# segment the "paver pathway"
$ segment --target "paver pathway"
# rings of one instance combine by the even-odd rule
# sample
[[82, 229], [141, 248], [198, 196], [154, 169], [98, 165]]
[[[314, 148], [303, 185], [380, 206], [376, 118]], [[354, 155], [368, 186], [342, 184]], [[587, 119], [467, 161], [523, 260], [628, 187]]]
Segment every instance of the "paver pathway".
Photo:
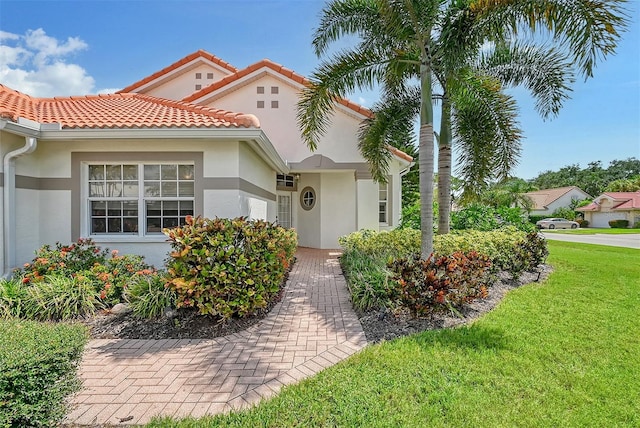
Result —
[[367, 344], [362, 328], [351, 306], [345, 281], [337, 258], [338, 252], [300, 248], [296, 254], [297, 260], [290, 274], [283, 298], [265, 319], [242, 332], [219, 338], [203, 340], [153, 340], [109, 339], [89, 341], [79, 372], [85, 386], [73, 399], [67, 422], [81, 425], [98, 424], [138, 424], [147, 422], [155, 415], [182, 417], [190, 415], [196, 417], [247, 407], [275, 394], [285, 385], [294, 383], [342, 360], [363, 348]]

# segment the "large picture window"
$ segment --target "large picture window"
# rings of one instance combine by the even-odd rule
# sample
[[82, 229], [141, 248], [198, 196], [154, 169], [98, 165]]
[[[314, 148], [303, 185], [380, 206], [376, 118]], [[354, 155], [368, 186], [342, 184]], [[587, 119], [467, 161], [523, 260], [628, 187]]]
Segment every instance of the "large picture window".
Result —
[[194, 213], [194, 164], [146, 163], [118, 163], [116, 164], [88, 164], [88, 194], [89, 230], [92, 235], [135, 235], [160, 234], [163, 228], [175, 227], [185, 223], [185, 217]]

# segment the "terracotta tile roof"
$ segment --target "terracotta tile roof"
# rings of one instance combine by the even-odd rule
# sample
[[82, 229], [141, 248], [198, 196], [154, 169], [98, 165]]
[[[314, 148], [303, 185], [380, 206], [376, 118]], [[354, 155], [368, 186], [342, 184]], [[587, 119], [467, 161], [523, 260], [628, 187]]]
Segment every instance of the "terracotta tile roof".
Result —
[[129, 93], [49, 98], [33, 98], [0, 84], [0, 116], [15, 121], [20, 117], [42, 123], [60, 123], [63, 128], [146, 128], [169, 127], [260, 127], [259, 121], [254, 115], [231, 112], [183, 102], [163, 99], [141, 94]]
[[550, 189], [546, 189], [524, 193], [533, 201], [534, 205], [533, 209], [540, 210], [545, 209], [552, 203], [570, 191], [576, 189], [582, 191], [582, 190], [575, 186], [570, 186], [566, 187], [556, 188]]
[[[287, 68], [268, 59], [264, 59], [243, 69], [239, 70], [184, 98], [183, 101], [192, 102], [209, 94], [262, 68], [266, 67], [298, 83], [306, 86], [310, 84], [309, 80], [303, 76]], [[372, 112], [368, 109], [344, 98], [339, 98], [338, 102], [348, 108], [366, 117], [372, 117]]]
[[182, 66], [191, 62], [198, 58], [204, 58], [220, 66], [233, 73], [238, 72], [237, 68], [217, 57], [203, 50], [199, 50], [191, 54], [166, 67], [159, 71], [148, 76], [137, 82], [132, 84], [121, 90], [117, 93], [124, 93], [133, 92], [137, 89], [156, 79], [177, 69]]
[[396, 156], [409, 162], [413, 162], [413, 157], [402, 151], [392, 146], [388, 146], [389, 150]]
[[635, 192], [606, 192], [596, 198], [592, 203], [586, 206], [578, 208], [577, 211], [598, 211], [600, 207], [599, 201], [606, 198], [611, 199], [617, 204], [610, 209], [614, 210], [640, 210], [640, 190]]

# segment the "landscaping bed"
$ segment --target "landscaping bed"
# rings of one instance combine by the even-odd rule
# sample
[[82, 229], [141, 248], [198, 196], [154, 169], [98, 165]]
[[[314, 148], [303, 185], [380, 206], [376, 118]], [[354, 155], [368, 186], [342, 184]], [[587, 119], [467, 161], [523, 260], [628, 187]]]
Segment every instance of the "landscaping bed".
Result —
[[528, 272], [521, 274], [519, 278], [515, 279], [509, 274], [504, 272], [498, 275], [498, 280], [488, 290], [487, 296], [467, 304], [460, 309], [458, 313], [446, 312], [434, 313], [427, 317], [413, 318], [408, 310], [373, 309], [356, 311], [357, 315], [365, 333], [368, 342], [373, 343], [391, 340], [428, 330], [434, 330], [453, 327], [469, 323], [495, 308], [510, 290], [537, 281], [543, 281], [552, 272], [552, 268], [548, 265], [541, 266], [540, 272]]

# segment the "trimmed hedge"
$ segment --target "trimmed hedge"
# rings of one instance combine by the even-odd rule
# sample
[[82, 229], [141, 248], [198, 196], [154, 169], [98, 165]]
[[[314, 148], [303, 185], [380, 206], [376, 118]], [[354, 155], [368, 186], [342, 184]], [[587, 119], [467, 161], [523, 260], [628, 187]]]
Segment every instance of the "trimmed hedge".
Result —
[[629, 221], [625, 219], [620, 219], [616, 220], [610, 220], [608, 223], [611, 228], [628, 228], [629, 224]]
[[85, 328], [79, 325], [38, 323], [30, 321], [8, 320], [0, 320], [0, 397], [0, 426], [21, 427], [45, 427], [56, 426], [66, 415], [66, 397], [80, 388], [80, 382], [75, 374], [88, 336]]
[[226, 319], [235, 316], [243, 317], [267, 306], [280, 290], [286, 273], [293, 260], [297, 244], [296, 231], [258, 220], [249, 221], [244, 218], [226, 219], [210, 219], [187, 216], [185, 226], [163, 231], [170, 238], [173, 251], [167, 266], [169, 286], [176, 292], [176, 307], [195, 307], [203, 314], [215, 315]]

